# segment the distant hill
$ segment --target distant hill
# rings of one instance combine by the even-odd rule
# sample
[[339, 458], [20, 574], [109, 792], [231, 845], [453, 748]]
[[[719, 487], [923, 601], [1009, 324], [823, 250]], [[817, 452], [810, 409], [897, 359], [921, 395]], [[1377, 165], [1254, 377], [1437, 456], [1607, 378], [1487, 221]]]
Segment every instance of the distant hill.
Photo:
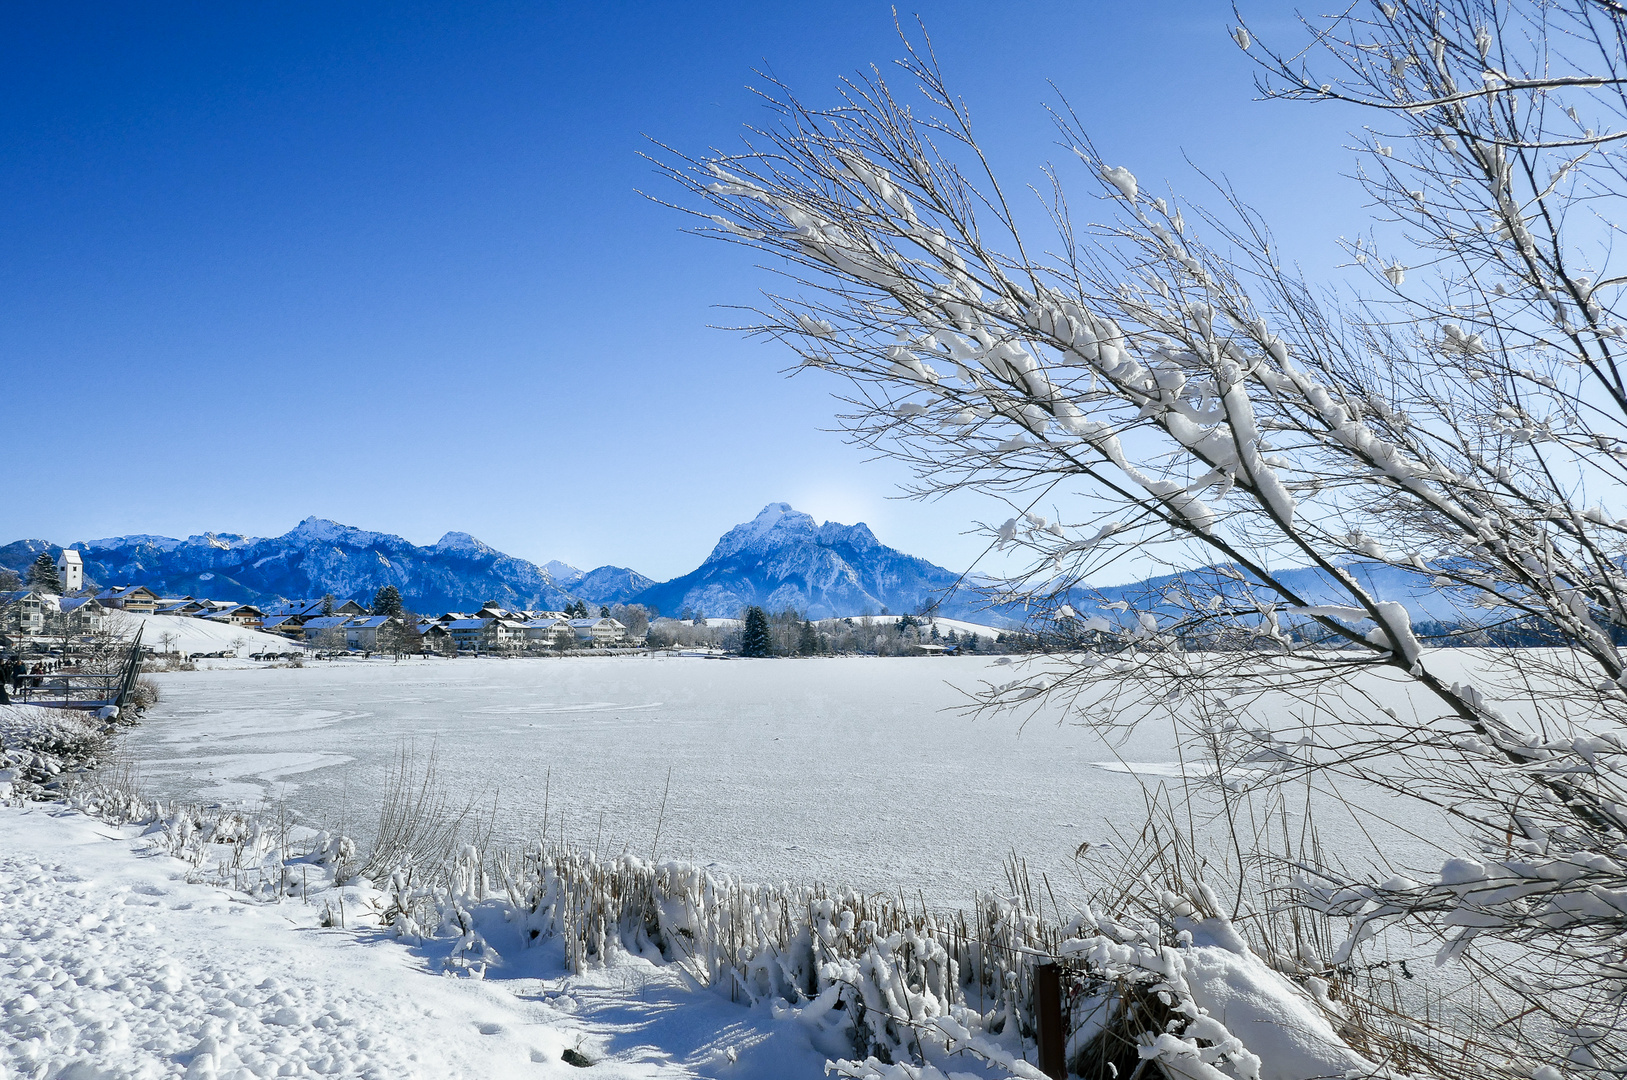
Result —
[[[71, 544], [82, 552], [87, 577], [100, 584], [139, 583], [167, 595], [193, 595], [253, 602], [326, 595], [368, 602], [381, 585], [396, 585], [410, 609], [426, 612], [473, 609], [490, 599], [509, 607], [559, 609], [579, 598], [592, 603], [613, 603], [620, 594], [647, 586], [650, 580], [620, 568], [604, 567], [584, 575], [569, 589], [561, 588], [542, 567], [496, 550], [465, 533], [449, 532], [434, 545], [417, 546], [398, 536], [359, 529], [312, 516], [278, 538], [257, 538], [225, 533], [207, 533], [180, 539], [141, 534]], [[57, 555], [62, 548], [39, 540], [22, 540], [0, 547], [0, 564], [22, 571], [42, 550]]]
[[938, 612], [946, 617], [976, 617], [977, 607], [974, 595], [949, 594], [959, 575], [881, 544], [866, 525], [817, 524], [812, 517], [782, 502], [767, 505], [752, 521], [736, 526], [723, 536], [703, 564], [690, 574], [645, 589], [633, 599], [673, 616], [689, 610], [711, 617], [733, 617], [746, 605], [756, 604], [774, 611], [792, 607], [814, 618], [890, 613], [914, 613], [935, 602], [942, 602]]
[[[1344, 566], [1377, 600], [1398, 602], [1406, 607], [1414, 624], [1430, 621], [1452, 624], [1475, 622], [1473, 599], [1467, 590], [1433, 585], [1434, 575], [1378, 562], [1358, 561]], [[1103, 604], [1125, 601], [1135, 610], [1174, 618], [1189, 609], [1172, 599], [1181, 595], [1187, 582], [1204, 582], [1208, 588], [1218, 588], [1228, 601], [1246, 609], [1251, 606], [1244, 582], [1207, 567], [1099, 589]], [[1275, 576], [1310, 605], [1321, 604], [1348, 605], [1348, 596], [1334, 584], [1330, 576], [1318, 569], [1293, 569], [1276, 572]], [[1083, 614], [1097, 614], [1128, 625], [1134, 616], [1097, 610], [1093, 597], [1078, 589], [1066, 598]]]

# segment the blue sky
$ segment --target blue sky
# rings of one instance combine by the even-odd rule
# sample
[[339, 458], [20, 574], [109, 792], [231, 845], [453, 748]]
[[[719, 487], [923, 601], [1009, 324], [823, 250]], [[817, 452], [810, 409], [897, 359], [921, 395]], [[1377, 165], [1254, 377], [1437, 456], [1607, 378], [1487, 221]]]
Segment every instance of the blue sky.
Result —
[[[133, 532], [281, 534], [309, 513], [426, 542], [458, 529], [525, 558], [625, 565], [662, 579], [693, 569], [723, 530], [781, 499], [822, 519], [866, 520], [885, 542], [960, 570], [982, 549], [967, 523], [1004, 514], [973, 496], [929, 505], [891, 500], [903, 473], [844, 445], [832, 428], [834, 383], [782, 377], [783, 352], [709, 327], [731, 320], [717, 305], [750, 303], [766, 280], [743, 251], [682, 234], [678, 216], [637, 193], [673, 194], [640, 154], [649, 135], [690, 153], [731, 144], [764, 110], [746, 87], [765, 64], [813, 104], [830, 101], [839, 77], [900, 55], [887, 2], [803, 4], [545, 4], [9, 5], [0, 55], [0, 421], [8, 431], [0, 541], [34, 536], [60, 542]], [[1055, 150], [1044, 110], [1052, 80], [1086, 119], [1101, 149], [1150, 185], [1199, 188], [1184, 153], [1267, 210], [1286, 251], [1314, 280], [1333, 275], [1336, 236], [1362, 226], [1345, 130], [1354, 118], [1324, 107], [1254, 102], [1251, 68], [1228, 37], [1229, 9], [1220, 3], [934, 3], [917, 4], [953, 86], [967, 101], [1007, 179], [1027, 183]], [[1252, 4], [1255, 29], [1300, 41], [1285, 4]]]

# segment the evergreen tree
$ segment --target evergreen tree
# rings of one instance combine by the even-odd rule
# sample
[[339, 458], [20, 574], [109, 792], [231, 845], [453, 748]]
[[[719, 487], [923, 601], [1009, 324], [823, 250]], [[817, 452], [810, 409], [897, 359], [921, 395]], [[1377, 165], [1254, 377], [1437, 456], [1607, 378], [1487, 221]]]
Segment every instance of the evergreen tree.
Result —
[[386, 584], [377, 590], [372, 603], [372, 611], [373, 615], [392, 616], [400, 616], [403, 612], [403, 605], [399, 590], [393, 585]]
[[31, 589], [46, 593], [62, 594], [63, 588], [57, 566], [49, 553], [42, 552], [28, 570], [27, 585]]
[[599, 616], [601, 618], [607, 618], [611, 615], [608, 606], [601, 606]]
[[815, 655], [820, 651], [821, 641], [812, 621], [804, 621], [801, 626], [798, 643], [798, 651], [801, 655], [808, 656]]
[[321, 609], [322, 616], [332, 616], [335, 604], [335, 598], [332, 594], [328, 594], [323, 597]]
[[771, 655], [772, 647], [768, 617], [766, 613], [760, 606], [750, 606], [745, 613], [740, 654], [745, 657], [765, 657]]

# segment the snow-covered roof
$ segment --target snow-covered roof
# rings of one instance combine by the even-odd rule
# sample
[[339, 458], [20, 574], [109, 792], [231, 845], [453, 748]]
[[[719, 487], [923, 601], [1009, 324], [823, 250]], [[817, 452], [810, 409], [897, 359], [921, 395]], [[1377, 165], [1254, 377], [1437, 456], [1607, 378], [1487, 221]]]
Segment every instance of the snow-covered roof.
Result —
[[303, 624], [304, 630], [323, 630], [341, 626], [350, 622], [352, 616], [323, 616], [310, 619]]
[[475, 618], [460, 618], [451, 620], [441, 624], [449, 630], [456, 629], [483, 629], [490, 620]]
[[76, 549], [70, 548], [64, 548], [61, 553], [58, 560], [57, 565], [62, 566], [77, 564], [82, 566], [82, 558], [80, 554]]
[[156, 600], [159, 598], [144, 586], [136, 585], [125, 585], [123, 586], [114, 586], [104, 590], [96, 595], [97, 600], [115, 600], [126, 599], [138, 593], [144, 593]]
[[391, 616], [366, 616], [352, 618], [346, 627], [365, 628], [375, 628], [381, 626], [390, 620]]

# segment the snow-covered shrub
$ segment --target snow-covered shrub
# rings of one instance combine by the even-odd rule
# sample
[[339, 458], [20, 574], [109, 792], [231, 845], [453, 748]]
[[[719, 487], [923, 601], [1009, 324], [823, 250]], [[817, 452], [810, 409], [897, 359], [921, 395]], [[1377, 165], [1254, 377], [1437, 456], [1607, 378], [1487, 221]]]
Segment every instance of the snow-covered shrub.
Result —
[[93, 767], [108, 748], [107, 724], [83, 713], [20, 704], [0, 705], [0, 800], [42, 797], [47, 786], [57, 788], [66, 774], [74, 774]]
[[[1443, 811], [1456, 826], [1440, 869], [1385, 867], [1369, 875], [1311, 864], [1276, 897], [1286, 911], [1352, 923], [1345, 959], [1373, 935], [1436, 937], [1440, 961], [1472, 974], [1480, 1002], [1451, 1007], [1466, 1034], [1427, 1066], [1434, 1072], [1617, 1076], [1627, 1051], [1627, 652], [1627, 379], [1622, 369], [1627, 265], [1605, 222], [1627, 213], [1619, 133], [1627, 20], [1613, 3], [1400, 0], [1350, 7], [1313, 28], [1312, 49], [1277, 52], [1242, 28], [1235, 35], [1276, 96], [1369, 108], [1387, 134], [1362, 138], [1373, 221], [1341, 226], [1356, 282], [1341, 294], [1296, 277], [1260, 216], [1225, 190], [1219, 212], [1162, 194], [1096, 147], [1071, 109], [1057, 109], [1060, 146], [1092, 197], [1087, 221], [1064, 190], [1064, 165], [1047, 171], [1042, 238], [990, 170], [964, 102], [949, 90], [929, 48], [913, 47], [902, 68], [921, 93], [899, 98], [879, 73], [846, 86], [832, 109], [811, 108], [775, 84], [778, 123], [758, 128], [741, 152], [676, 163], [699, 229], [755, 249], [798, 284], [794, 295], [769, 295], [751, 332], [792, 346], [804, 367], [841, 376], [853, 440], [911, 465], [920, 498], [974, 489], [1010, 505], [984, 530], [1013, 563], [992, 598], [1032, 613], [1060, 647], [982, 694], [988, 709], [1070, 702], [1074, 720], [1107, 731], [1153, 716], [1168, 721], [1243, 785], [1354, 783]], [[1469, 625], [1518, 624], [1557, 648], [1497, 650], [1498, 671], [1468, 680], [1418, 637], [1407, 608], [1374, 582], [1438, 589]], [[1189, 571], [1111, 602], [1091, 585], [1098, 572], [1147, 553]], [[1416, 692], [1417, 710], [1399, 716], [1367, 692], [1376, 671]], [[1250, 855], [1292, 863], [1273, 840]], [[1271, 711], [1286, 698], [1316, 723]], [[1515, 719], [1497, 698], [1520, 700], [1530, 720]]]

